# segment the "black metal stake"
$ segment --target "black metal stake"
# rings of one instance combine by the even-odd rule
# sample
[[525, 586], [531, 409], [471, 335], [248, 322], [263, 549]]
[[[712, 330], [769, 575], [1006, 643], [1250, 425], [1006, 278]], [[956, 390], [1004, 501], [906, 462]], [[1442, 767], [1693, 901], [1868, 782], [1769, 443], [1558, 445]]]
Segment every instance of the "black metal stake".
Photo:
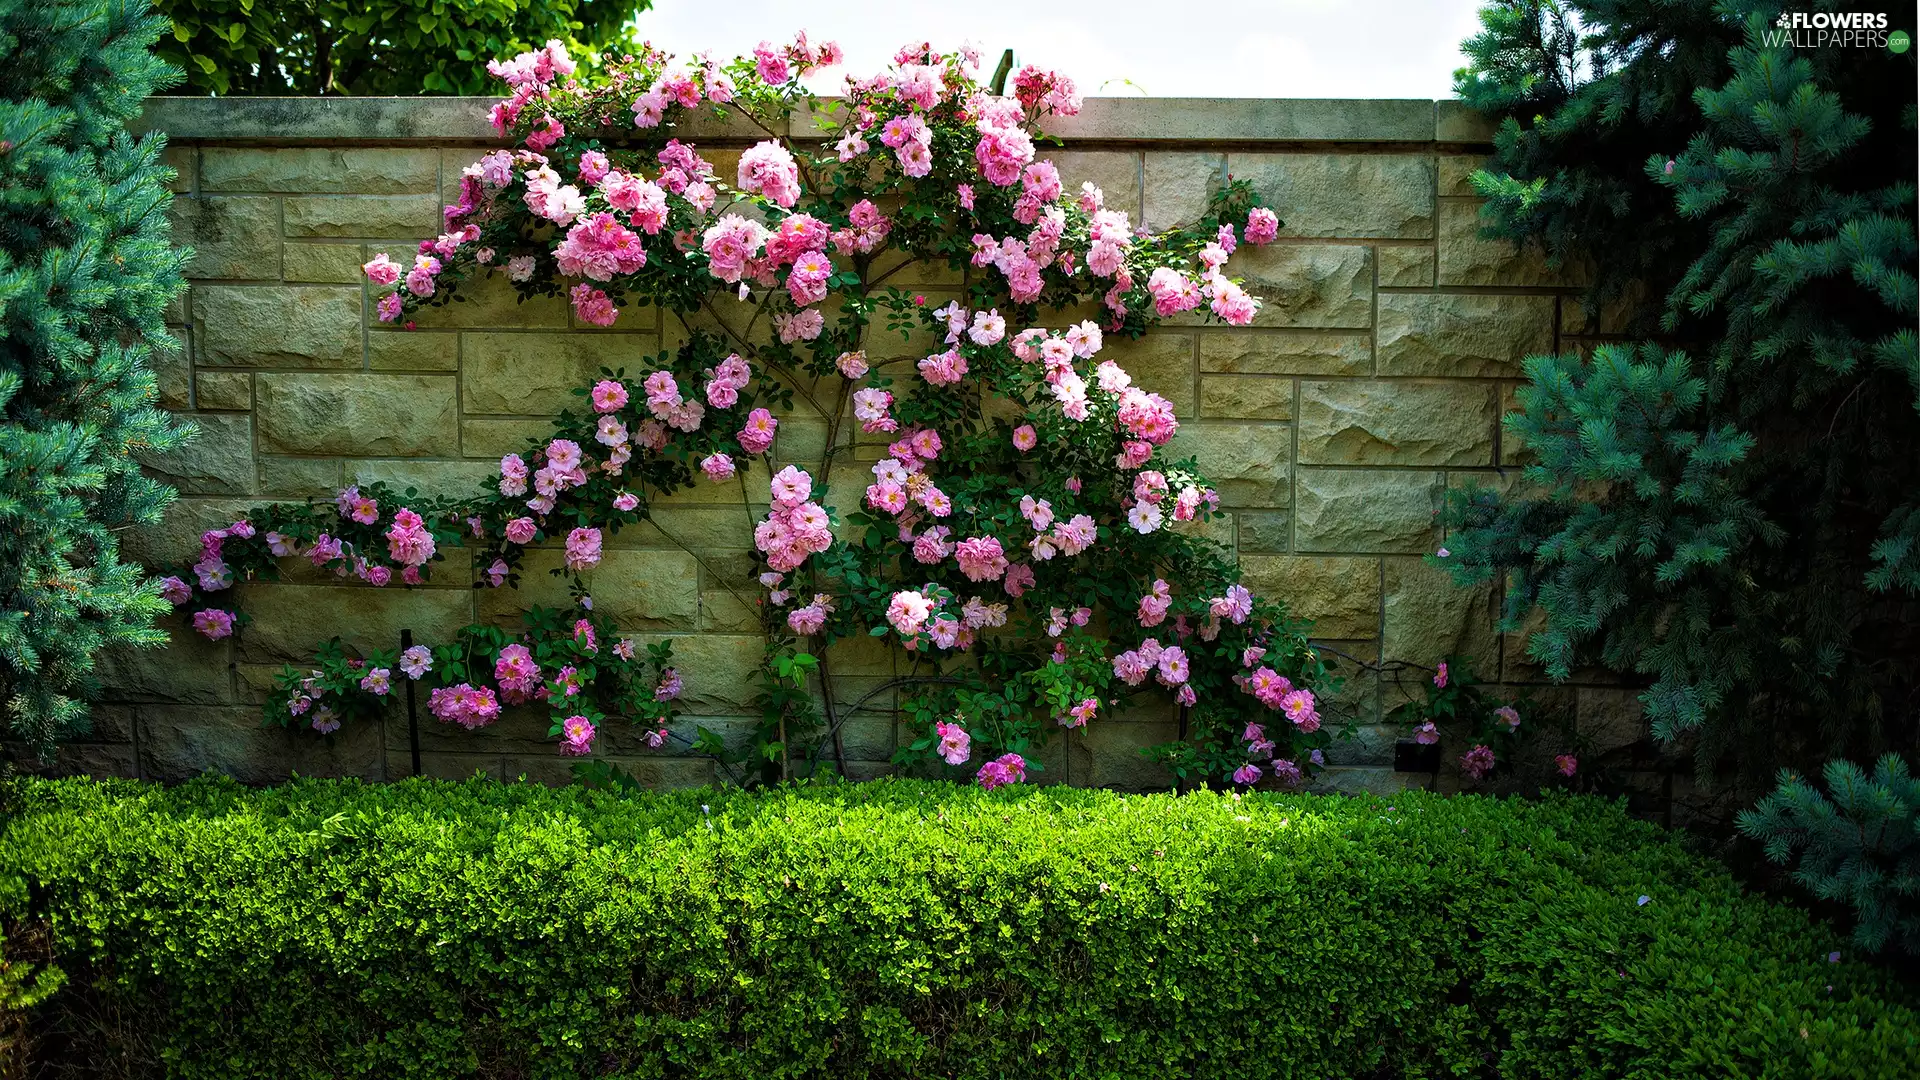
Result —
[[[411, 757], [411, 775], [417, 777], [421, 775], [421, 756], [417, 715], [414, 680], [408, 677], [405, 681], [405, 687], [409, 742]], [[411, 628], [401, 630], [400, 638], [402, 655], [414, 645]]]

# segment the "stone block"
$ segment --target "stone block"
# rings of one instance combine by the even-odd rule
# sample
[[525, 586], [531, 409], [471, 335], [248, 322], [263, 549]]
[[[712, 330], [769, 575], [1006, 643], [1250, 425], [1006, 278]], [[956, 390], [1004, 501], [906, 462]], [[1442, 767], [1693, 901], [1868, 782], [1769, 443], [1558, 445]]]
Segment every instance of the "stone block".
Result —
[[1576, 723], [1581, 741], [1593, 755], [1603, 754], [1635, 745], [1650, 737], [1650, 728], [1636, 690], [1623, 688], [1582, 687], [1577, 690], [1576, 707]]
[[1162, 395], [1172, 403], [1179, 418], [1194, 416], [1195, 342], [1193, 334], [1158, 330], [1139, 339], [1128, 339], [1117, 335], [1106, 338], [1097, 359], [1113, 361], [1129, 373], [1135, 385], [1144, 390]]
[[1480, 200], [1444, 199], [1440, 201], [1437, 271], [1437, 283], [1442, 286], [1580, 286], [1591, 277], [1587, 266], [1570, 263], [1557, 269], [1549, 269], [1543, 249], [1533, 242], [1517, 250], [1511, 241], [1478, 236]]
[[1357, 767], [1337, 766], [1329, 767], [1313, 779], [1306, 790], [1320, 794], [1365, 795], [1389, 796], [1410, 790], [1427, 790], [1431, 783], [1431, 778], [1424, 774], [1395, 772], [1389, 765], [1382, 767]]
[[1143, 166], [1141, 154], [1134, 152], [1110, 151], [1042, 151], [1039, 156], [1052, 161], [1059, 171], [1066, 197], [1077, 198], [1084, 182], [1092, 182], [1102, 190], [1104, 208], [1125, 212], [1136, 225], [1141, 219], [1141, 185]]
[[195, 328], [194, 356], [198, 366], [305, 368], [360, 368], [362, 360], [361, 289], [335, 286], [199, 286], [192, 293]]
[[1430, 245], [1411, 246], [1397, 245], [1376, 247], [1378, 263], [1378, 283], [1382, 288], [1431, 287], [1435, 280], [1435, 248]]
[[269, 374], [260, 376], [256, 388], [261, 449], [270, 453], [329, 455], [436, 456], [453, 453], [456, 445], [455, 377], [393, 374]]
[[[612, 619], [622, 630], [694, 629], [698, 617], [699, 568], [692, 555], [675, 551], [606, 549], [598, 566], [580, 575], [597, 612]], [[515, 620], [530, 607], [572, 608], [568, 577], [552, 573], [563, 566], [563, 553], [554, 547], [528, 550], [521, 564], [519, 587], [476, 590], [480, 615], [490, 621]]]
[[[698, 634], [673, 637], [674, 665], [683, 674], [684, 686], [681, 700], [691, 716], [739, 716], [754, 713], [753, 700], [759, 692], [758, 678], [765, 641], [761, 635]], [[671, 635], [635, 634], [636, 643], [648, 644]]]
[[282, 278], [288, 282], [303, 282], [359, 285], [364, 279], [362, 247], [358, 244], [314, 243], [288, 241], [281, 246]]
[[459, 335], [455, 333], [426, 331], [376, 331], [368, 333], [367, 352], [370, 369], [377, 371], [451, 372], [459, 369]]
[[1441, 197], [1477, 197], [1478, 193], [1473, 186], [1471, 180], [1473, 174], [1487, 165], [1488, 159], [1480, 155], [1468, 154], [1441, 154], [1437, 160], [1437, 190]]
[[1287, 237], [1318, 237], [1424, 239], [1434, 236], [1434, 160], [1423, 154], [1273, 153], [1233, 153], [1227, 164], [1233, 178], [1249, 180], [1282, 220], [1281, 235]]
[[1379, 560], [1365, 557], [1316, 557], [1281, 555], [1243, 555], [1239, 561], [1247, 587], [1262, 595], [1283, 601], [1294, 614], [1314, 620], [1313, 636], [1332, 640], [1369, 641], [1379, 638], [1381, 589]]
[[1237, 549], [1244, 554], [1288, 553], [1291, 549], [1292, 543], [1291, 514], [1286, 511], [1238, 512], [1238, 530]]
[[1166, 791], [1174, 786], [1173, 776], [1165, 767], [1147, 758], [1145, 750], [1177, 740], [1178, 726], [1170, 722], [1140, 723], [1103, 723], [1097, 720], [1084, 731], [1087, 768], [1083, 771], [1077, 767], [1072, 770], [1075, 783], [1124, 791]]
[[1287, 421], [1292, 419], [1294, 384], [1292, 379], [1263, 376], [1220, 375], [1201, 377], [1200, 414], [1205, 419], [1246, 419], [1270, 421]]
[[461, 420], [461, 451], [464, 456], [477, 458], [496, 459], [511, 453], [526, 453], [530, 440], [547, 440], [553, 435], [553, 422], [548, 419], [532, 419], [473, 418]]
[[1493, 125], [1485, 116], [1471, 109], [1461, 101], [1450, 99], [1442, 99], [1434, 102], [1434, 139], [1444, 143], [1490, 143], [1493, 138]]
[[1141, 222], [1152, 231], [1159, 232], [1196, 221], [1206, 214], [1211, 194], [1223, 187], [1226, 179], [1226, 155], [1218, 152], [1149, 152], [1144, 155]]
[[1291, 431], [1287, 425], [1211, 422], [1182, 425], [1166, 448], [1169, 461], [1196, 458], [1201, 472], [1218, 488], [1223, 504], [1233, 507], [1284, 507], [1290, 503], [1289, 486]]
[[403, 493], [410, 488], [428, 497], [467, 496], [478, 491], [482, 482], [498, 480], [497, 465], [489, 462], [456, 460], [364, 460], [347, 462], [345, 474], [355, 484], [383, 483]]
[[1430, 294], [1383, 294], [1379, 299], [1377, 345], [1380, 374], [1393, 376], [1516, 377], [1521, 373], [1521, 361], [1528, 356], [1553, 352], [1554, 296]]
[[1350, 738], [1336, 738], [1324, 755], [1330, 764], [1348, 766], [1392, 766], [1395, 742], [1404, 734], [1405, 729], [1400, 725], [1367, 723], [1354, 726]]
[[[1245, 288], [1264, 302], [1252, 325], [1266, 327], [1343, 328], [1362, 329], [1372, 327], [1373, 289], [1373, 248], [1359, 245], [1274, 243], [1263, 247], [1242, 246], [1225, 270], [1231, 276], [1243, 276]], [[1180, 316], [1177, 321], [1196, 321], [1198, 312]]]
[[267, 197], [206, 196], [174, 198], [169, 212], [175, 244], [193, 248], [195, 254], [184, 270], [189, 279], [277, 280], [281, 277], [279, 200]]
[[683, 549], [704, 554], [721, 550], [745, 550], [753, 547], [752, 533], [758, 519], [750, 515], [744, 503], [732, 507], [666, 506], [650, 508], [648, 518], [627, 529], [608, 541], [609, 546]]
[[123, 557], [151, 568], [180, 563], [200, 548], [200, 535], [208, 529], [226, 526], [243, 515], [257, 500], [250, 497], [204, 497], [184, 495], [169, 505], [158, 523], [124, 531], [120, 536]]
[[643, 367], [642, 357], [658, 347], [658, 339], [652, 335], [567, 335], [496, 333], [465, 333], [461, 345], [464, 411], [469, 414], [551, 415], [571, 407], [577, 414], [590, 410], [585, 398], [574, 395], [573, 390], [591, 387], [601, 368], [627, 368], [630, 373]]
[[1499, 462], [1502, 466], [1525, 465], [1533, 461], [1533, 456], [1526, 447], [1524, 437], [1508, 422], [1508, 418], [1524, 412], [1517, 396], [1520, 383], [1507, 383], [1500, 387], [1500, 406], [1501, 424], [1498, 432], [1499, 446]]
[[285, 200], [284, 226], [287, 237], [398, 238], [437, 232], [441, 226], [441, 204], [435, 195], [308, 195], [290, 197]]
[[119, 702], [155, 702], [225, 704], [234, 700], [230, 667], [230, 641], [211, 641], [193, 630], [182, 617], [164, 617], [158, 625], [168, 634], [168, 644], [157, 648], [114, 647], [103, 650], [97, 657], [103, 700]]
[[1296, 375], [1351, 376], [1372, 374], [1372, 343], [1366, 334], [1337, 334], [1209, 330], [1200, 333], [1199, 355], [1201, 373], [1232, 373], [1254, 375]]
[[258, 710], [250, 707], [213, 707], [190, 705], [149, 705], [139, 707], [141, 771], [146, 779], [174, 783], [207, 773], [226, 775], [247, 784], [277, 783], [296, 775], [380, 777], [384, 756], [379, 723], [358, 721], [329, 736], [262, 724]]
[[258, 459], [261, 494], [278, 498], [332, 497], [345, 484], [343, 464], [339, 459], [322, 459], [263, 456]]
[[[564, 297], [536, 296], [523, 301], [502, 272], [468, 279], [446, 304], [418, 309], [411, 317], [418, 328], [531, 328], [554, 329], [569, 327], [571, 311]], [[395, 250], [401, 261], [410, 261], [407, 251]]]
[[1391, 558], [1384, 562], [1384, 615], [1383, 650], [1387, 658], [1431, 666], [1449, 656], [1471, 657], [1476, 671], [1489, 680], [1496, 676], [1499, 648], [1497, 596], [1491, 583], [1472, 586], [1458, 586], [1445, 571], [1429, 566], [1421, 559]]
[[387, 587], [383, 590], [360, 584], [322, 585], [256, 584], [236, 586], [239, 606], [254, 618], [236, 637], [238, 659], [250, 663], [301, 663], [311, 659], [316, 644], [337, 635], [356, 649], [397, 649], [401, 629], [412, 629], [417, 643], [443, 643], [472, 621], [472, 600], [468, 590]]
[[189, 331], [184, 327], [169, 327], [165, 338], [157, 339], [146, 364], [154, 374], [158, 406], [177, 412], [192, 410], [191, 385], [192, 375]]
[[1303, 381], [1300, 395], [1298, 459], [1301, 464], [1470, 466], [1491, 464], [1495, 388], [1484, 383], [1345, 380], [1339, 381]]
[[209, 191], [249, 191], [297, 193], [434, 192], [439, 168], [439, 151], [432, 149], [381, 148], [357, 149], [317, 148], [253, 149], [210, 147], [202, 151], [201, 187]]
[[23, 774], [54, 777], [89, 777], [97, 779], [123, 778], [130, 779], [139, 776], [133, 745], [121, 743], [68, 742], [56, 746], [52, 761], [43, 760], [36, 749], [20, 743], [5, 743], [3, 757], [9, 767]]
[[135, 456], [145, 468], [186, 494], [221, 495], [239, 495], [254, 492], [256, 483], [253, 449], [253, 422], [249, 415], [203, 413], [189, 417], [199, 428], [198, 434], [181, 446], [163, 453], [141, 452]]
[[1446, 489], [1444, 472], [1302, 468], [1296, 472], [1293, 511], [1296, 548], [1303, 552], [1377, 553], [1422, 553], [1432, 550], [1439, 537], [1438, 516]]
[[244, 371], [205, 371], [195, 377], [195, 400], [200, 410], [229, 411], [250, 411], [252, 407], [252, 374]]
[[193, 190], [197, 174], [197, 149], [190, 146], [169, 146], [162, 153], [162, 163], [165, 167], [173, 169], [176, 175], [168, 183], [169, 190], [175, 193], [185, 193]]

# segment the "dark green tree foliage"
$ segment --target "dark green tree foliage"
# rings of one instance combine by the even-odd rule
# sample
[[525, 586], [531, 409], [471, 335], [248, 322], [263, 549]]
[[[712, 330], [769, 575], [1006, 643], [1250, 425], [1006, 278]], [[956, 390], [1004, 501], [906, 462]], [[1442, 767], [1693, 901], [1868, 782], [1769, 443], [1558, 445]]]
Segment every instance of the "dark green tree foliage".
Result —
[[595, 51], [621, 45], [635, 16], [652, 5], [649, 0], [218, 0], [155, 0], [155, 8], [172, 20], [172, 32], [160, 42], [159, 54], [187, 72], [183, 93], [253, 95], [388, 95], [492, 93], [499, 84], [484, 71], [487, 60], [514, 55], [555, 38], [569, 43], [575, 56], [589, 63]]
[[1700, 768], [1731, 761], [1757, 773], [1783, 762], [1911, 744], [1920, 702], [1920, 361], [1916, 360], [1914, 60], [1884, 49], [1768, 47], [1774, 5], [1625, 0], [1566, 4], [1515, 2], [1488, 9], [1457, 85], [1468, 102], [1501, 117], [1496, 155], [1474, 182], [1489, 198], [1483, 232], [1590, 259], [1596, 271], [1587, 306], [1659, 341], [1528, 360], [1520, 413], [1507, 423], [1537, 459], [1508, 493], [1461, 492], [1449, 502], [1451, 567], [1461, 581], [1504, 577], [1511, 628], [1539, 606], [1546, 620], [1528, 648], [1556, 679], [1591, 661], [1640, 677], [1656, 736], [1669, 740], [1697, 730]]
[[1855, 913], [1854, 941], [1865, 949], [1876, 952], [1896, 942], [1904, 951], [1920, 956], [1920, 785], [1899, 756], [1888, 754], [1879, 761], [1871, 778], [1850, 762], [1837, 760], [1826, 765], [1825, 778], [1832, 800], [1796, 773], [1783, 770], [1777, 790], [1737, 819], [1742, 833], [1764, 842], [1769, 858], [1786, 864], [1795, 852], [1805, 851], [1793, 878], [1820, 898], [1846, 903]]
[[151, 349], [175, 347], [163, 324], [164, 308], [181, 289], [184, 254], [169, 246], [167, 169], [160, 163], [160, 137], [131, 138], [124, 127], [146, 95], [175, 77], [149, 50], [166, 25], [137, 0], [0, 0], [0, 714], [14, 735], [46, 750], [55, 738], [84, 728], [94, 654], [108, 644], [165, 642], [152, 620], [168, 607], [139, 567], [121, 561], [116, 533], [128, 527], [157, 522], [174, 491], [141, 475], [130, 453], [171, 448], [189, 434], [154, 406], [155, 382], [147, 363]]

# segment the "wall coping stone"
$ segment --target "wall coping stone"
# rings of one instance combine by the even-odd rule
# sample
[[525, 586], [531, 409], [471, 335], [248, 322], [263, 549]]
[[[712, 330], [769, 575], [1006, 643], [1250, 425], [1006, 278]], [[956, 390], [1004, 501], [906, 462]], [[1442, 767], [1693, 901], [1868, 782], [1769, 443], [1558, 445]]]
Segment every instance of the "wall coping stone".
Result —
[[[1297, 144], [1463, 144], [1476, 147], [1491, 141], [1491, 126], [1457, 101], [1414, 99], [1106, 98], [1088, 98], [1079, 116], [1050, 118], [1045, 130], [1082, 147], [1090, 143], [1234, 144], [1274, 148]], [[163, 130], [173, 142], [308, 145], [316, 143], [395, 144], [499, 143], [486, 118], [494, 98], [466, 97], [157, 97], [147, 99], [141, 117], [131, 125], [136, 132]], [[765, 133], [734, 113], [723, 121], [700, 115], [681, 125], [678, 133], [708, 140], [755, 140]], [[800, 112], [792, 121], [792, 136], [803, 137], [821, 131], [815, 116]]]

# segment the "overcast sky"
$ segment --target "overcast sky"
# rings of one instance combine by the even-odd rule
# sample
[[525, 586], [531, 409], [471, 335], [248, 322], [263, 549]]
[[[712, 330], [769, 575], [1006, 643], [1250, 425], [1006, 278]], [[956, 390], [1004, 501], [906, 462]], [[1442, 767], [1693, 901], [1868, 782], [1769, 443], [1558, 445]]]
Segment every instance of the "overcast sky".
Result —
[[748, 51], [759, 41], [787, 39], [803, 27], [814, 40], [837, 39], [849, 57], [844, 69], [814, 89], [831, 93], [846, 70], [865, 76], [881, 69], [898, 46], [910, 41], [930, 41], [940, 48], [971, 41], [985, 54], [983, 77], [1006, 47], [1014, 49], [1017, 63], [1055, 68], [1072, 77], [1086, 95], [1439, 98], [1451, 96], [1451, 73], [1463, 63], [1458, 43], [1477, 29], [1478, 0], [1214, 0], [1207, 2], [1112, 0], [1081, 4], [1044, 3], [1033, 0], [811, 0], [801, 3], [766, 0], [654, 0], [658, 10], [639, 15], [641, 34], [676, 54], [709, 49], [727, 57]]

